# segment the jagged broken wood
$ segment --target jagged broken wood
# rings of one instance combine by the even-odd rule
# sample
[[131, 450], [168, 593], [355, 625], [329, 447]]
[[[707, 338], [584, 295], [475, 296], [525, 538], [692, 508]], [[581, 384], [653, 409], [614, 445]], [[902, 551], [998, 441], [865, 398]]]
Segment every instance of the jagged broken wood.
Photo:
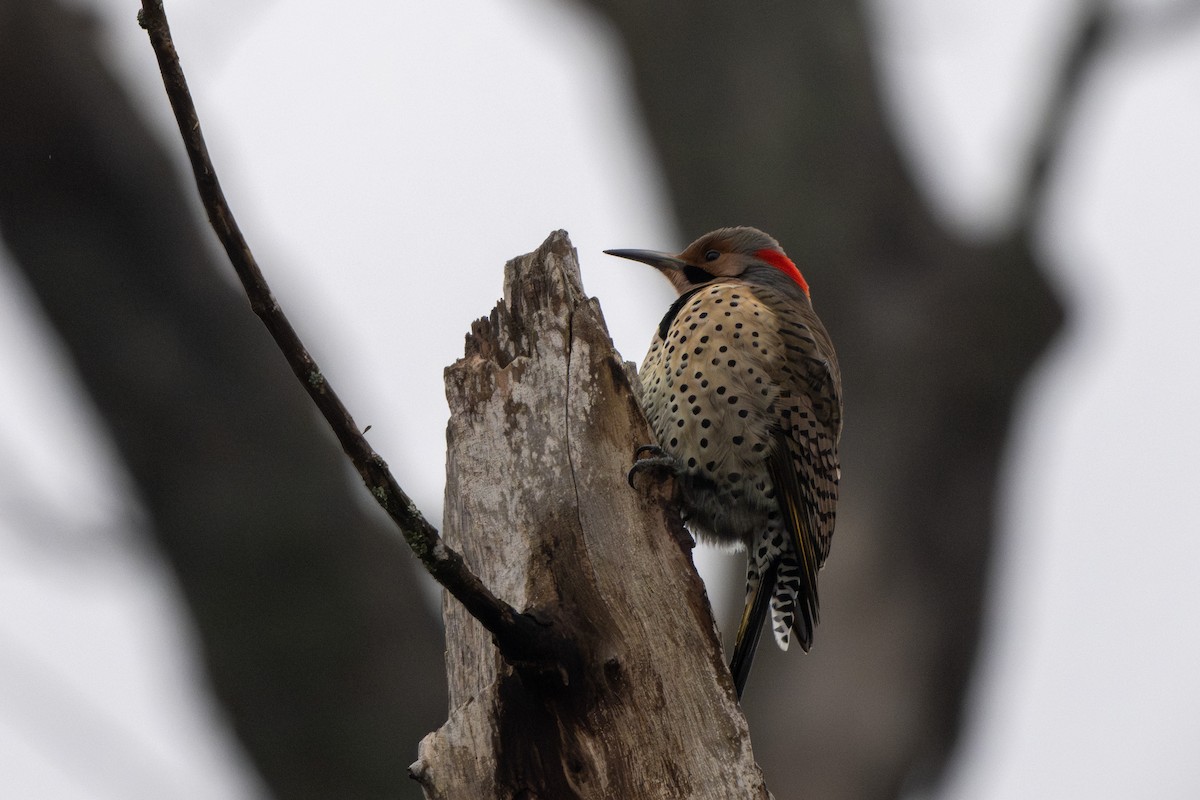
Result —
[[447, 724], [423, 740], [412, 772], [430, 798], [769, 798], [752, 753], [746, 723], [735, 697], [704, 588], [691, 563], [691, 543], [663, 487], [649, 492], [632, 490], [624, 479], [635, 447], [652, 439], [632, 392], [629, 375], [612, 346], [597, 303], [583, 294], [575, 253], [565, 233], [557, 231], [535, 252], [507, 263], [503, 302], [467, 336], [466, 356], [445, 371], [450, 408], [444, 536], [496, 592], [572, 637], [580, 649], [579, 671], [566, 686], [515, 670], [498, 656], [488, 633], [455, 601], [444, 602], [451, 711]]

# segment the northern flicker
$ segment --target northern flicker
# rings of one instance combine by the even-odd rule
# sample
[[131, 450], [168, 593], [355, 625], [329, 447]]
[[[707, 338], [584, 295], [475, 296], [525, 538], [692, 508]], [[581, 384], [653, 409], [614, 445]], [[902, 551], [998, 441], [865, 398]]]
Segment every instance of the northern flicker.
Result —
[[839, 476], [838, 445], [842, 425], [841, 374], [830, 338], [813, 309], [805, 279], [774, 238], [752, 227], [733, 227], [706, 233], [677, 255], [641, 250], [607, 250], [607, 254], [651, 264], [669, 279], [679, 295], [660, 322], [640, 371], [642, 406], [659, 443], [640, 448], [629, 479], [645, 468], [668, 470], [679, 484], [684, 520], [700, 541], [744, 548], [748, 555], [746, 601], [730, 667], [740, 698], [769, 609], [775, 640], [786, 651], [793, 634], [807, 653], [819, 615], [816, 575], [827, 557], [834, 528]]

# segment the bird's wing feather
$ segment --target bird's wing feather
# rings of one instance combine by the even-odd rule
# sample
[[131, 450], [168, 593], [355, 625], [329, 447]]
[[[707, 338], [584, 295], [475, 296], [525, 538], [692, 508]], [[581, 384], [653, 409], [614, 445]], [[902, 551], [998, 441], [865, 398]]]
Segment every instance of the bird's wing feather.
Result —
[[809, 310], [802, 318], [780, 328], [788, 348], [794, 355], [787, 361], [781, 383], [786, 388], [779, 401], [782, 424], [776, 446], [786, 447], [800, 491], [795, 496], [807, 500], [804, 516], [809, 525], [804, 529], [812, 538], [819, 558], [815, 567], [819, 569], [827, 557], [834, 527], [840, 475], [838, 448], [842, 424], [842, 403], [840, 393], [840, 371], [827, 333]]
[[819, 620], [817, 574], [828, 555], [835, 519], [839, 474], [837, 446], [841, 425], [841, 407], [838, 368], [828, 336], [810, 311], [780, 325], [785, 347], [790, 351], [780, 382], [784, 389], [777, 401], [780, 424], [773, 432], [768, 464], [783, 520], [798, 567], [796, 600], [799, 613], [793, 617], [793, 626], [805, 651], [811, 646], [812, 628]]

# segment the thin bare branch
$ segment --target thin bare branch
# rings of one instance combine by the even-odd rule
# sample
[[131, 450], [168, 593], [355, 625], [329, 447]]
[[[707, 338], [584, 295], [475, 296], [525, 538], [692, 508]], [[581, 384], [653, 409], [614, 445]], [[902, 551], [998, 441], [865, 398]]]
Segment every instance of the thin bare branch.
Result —
[[1058, 75], [1047, 99], [1046, 111], [1035, 134], [1031, 148], [1026, 172], [1017, 205], [1017, 230], [1020, 235], [1027, 236], [1039, 214], [1051, 173], [1059, 161], [1069, 126], [1088, 76], [1108, 42], [1112, 31], [1112, 17], [1106, 3], [1094, 2], [1087, 7], [1067, 49]]
[[1059, 161], [1070, 123], [1088, 79], [1103, 55], [1118, 41], [1145, 41], [1185, 30], [1200, 19], [1200, 3], [1196, 0], [1176, 0], [1148, 10], [1122, 11], [1109, 2], [1096, 0], [1087, 5], [1064, 54], [1061, 67], [1046, 102], [1046, 110], [1032, 143], [1025, 177], [1017, 205], [1017, 233], [1026, 235], [1039, 212], [1053, 170]]
[[182, 70], [161, 0], [142, 0], [137, 22], [148, 32], [206, 214], [246, 292], [252, 309], [266, 327], [299, 381], [325, 418], [371, 494], [398, 526], [404, 538], [430, 574], [490, 632], [507, 661], [525, 664], [563, 664], [571, 661], [574, 647], [552, 629], [497, 598], [466, 565], [460, 554], [444, 544], [437, 531], [422, 515], [392, 475], [384, 460], [374, 451], [288, 320], [268, 285], [226, 201], [208, 153], [195, 107]]

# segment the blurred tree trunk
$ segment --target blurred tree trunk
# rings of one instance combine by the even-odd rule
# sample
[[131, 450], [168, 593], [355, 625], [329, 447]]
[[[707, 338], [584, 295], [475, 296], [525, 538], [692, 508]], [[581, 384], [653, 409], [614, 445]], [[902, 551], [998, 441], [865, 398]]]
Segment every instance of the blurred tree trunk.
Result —
[[425, 606], [406, 546], [350, 474], [334, 440], [204, 239], [209, 234], [178, 174], [97, 55], [96, 33], [86, 19], [51, 0], [0, 0], [0, 233], [71, 356], [134, 481], [160, 549], [174, 570], [196, 624], [211, 684], [256, 765], [278, 798], [392, 798], [421, 795], [405, 773], [418, 739], [444, 717], [445, 697], [436, 621]]
[[1061, 323], [1062, 309], [1047, 287], [1023, 223], [994, 242], [971, 242], [939, 223], [918, 190], [884, 117], [862, 6], [841, 0], [731, 5], [723, 1], [589, 0], [612, 21], [627, 46], [643, 113], [661, 159], [685, 239], [723, 225], [757, 225], [778, 237], [812, 284], [814, 303], [832, 333], [843, 367], [846, 410], [839, 526], [822, 584], [822, 621], [811, 656], [783, 658], [763, 647], [745, 702], [758, 758], [776, 793], [786, 786], [826, 800], [894, 798], [907, 785], [937, 776], [959, 732], [963, 698], [979, 639], [983, 593], [994, 532], [998, 474], [1017, 389]]
[[444, 604], [451, 711], [449, 722], [423, 741], [413, 771], [431, 800], [478, 798], [694, 800], [768, 797], [723, 657], [709, 604], [690, 557], [692, 544], [666, 494], [670, 485], [654, 490], [648, 479], [633, 490], [624, 481], [635, 447], [653, 440], [595, 302], [584, 297], [575, 253], [564, 233], [558, 231], [535, 252], [507, 263], [503, 301], [471, 330], [464, 357], [445, 372], [451, 410], [444, 534], [447, 544], [459, 550], [493, 591], [568, 635], [580, 650], [580, 664], [547, 676], [505, 664], [484, 628], [451, 598]]

